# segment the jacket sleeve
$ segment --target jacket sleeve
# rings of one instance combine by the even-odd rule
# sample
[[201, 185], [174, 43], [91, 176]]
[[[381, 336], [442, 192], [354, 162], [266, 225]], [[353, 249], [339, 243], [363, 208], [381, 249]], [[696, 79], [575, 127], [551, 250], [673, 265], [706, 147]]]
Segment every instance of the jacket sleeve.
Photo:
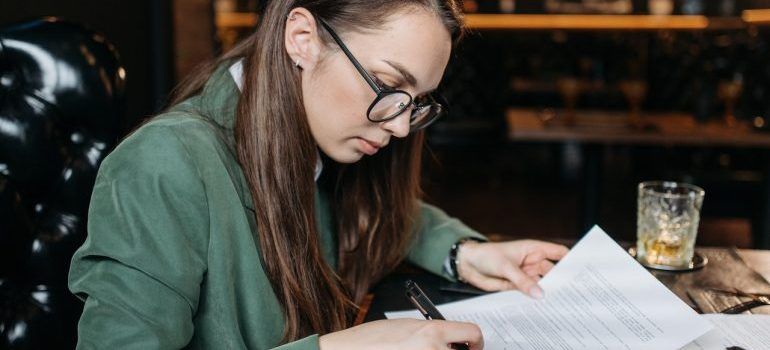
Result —
[[170, 128], [150, 124], [143, 127], [123, 142], [105, 159], [98, 173], [89, 208], [88, 237], [73, 257], [69, 275], [69, 289], [86, 304], [78, 325], [78, 349], [176, 349], [184, 347], [193, 335], [193, 319], [198, 303], [200, 287], [206, 268], [209, 220], [205, 190], [199, 175], [184, 146]]
[[444, 263], [448, 257], [452, 245], [459, 240], [466, 237], [472, 237], [487, 240], [485, 236], [468, 227], [459, 220], [451, 217], [435, 206], [420, 202], [419, 207], [419, 214], [416, 237], [408, 255], [408, 260], [417, 265], [433, 273], [452, 281], [456, 280], [443, 268]]
[[[99, 170], [89, 209], [88, 237], [73, 257], [69, 275], [69, 289], [86, 304], [78, 325], [78, 349], [177, 349], [185, 347], [194, 337], [193, 318], [197, 309], [201, 284], [206, 273], [209, 232], [209, 213], [205, 188], [190, 152], [170, 126], [148, 124], [123, 142], [105, 160]], [[276, 348], [286, 350], [318, 350], [318, 335], [312, 335]]]

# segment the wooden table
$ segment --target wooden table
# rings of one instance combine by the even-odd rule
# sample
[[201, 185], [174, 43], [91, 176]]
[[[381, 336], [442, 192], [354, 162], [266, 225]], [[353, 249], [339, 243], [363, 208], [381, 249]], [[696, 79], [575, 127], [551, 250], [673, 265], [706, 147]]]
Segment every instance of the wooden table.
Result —
[[[770, 265], [770, 250], [756, 250], [721, 248], [698, 248], [695, 250], [708, 256], [710, 260], [709, 264], [704, 268], [695, 272], [679, 273], [652, 271], [652, 274], [668, 287], [687, 304], [694, 307], [694, 303], [687, 295], [687, 290], [694, 290], [695, 286], [705, 286], [722, 287], [735, 287], [751, 292], [770, 293]], [[365, 322], [384, 318], [384, 312], [414, 308], [404, 296], [404, 282], [409, 279], [416, 281], [436, 305], [464, 299], [474, 296], [441, 291], [440, 286], [446, 283], [442, 278], [408, 265], [394, 272], [373, 288], [372, 293], [367, 296], [359, 311], [356, 323]], [[748, 266], [756, 271], [761, 277], [755, 276], [764, 287], [758, 288], [748, 281], [753, 276], [746, 276], [746, 271], [735, 271], [731, 269], [723, 269], [719, 262], [731, 259], [738, 255]], [[770, 306], [752, 309], [752, 313], [770, 314]]]
[[[770, 148], [770, 133], [757, 131], [753, 126], [745, 122], [738, 122], [730, 128], [724, 122], [717, 120], [704, 123], [697, 122], [691, 115], [683, 113], [648, 113], [641, 116], [641, 127], [635, 128], [628, 125], [628, 113], [623, 111], [611, 111], [593, 110], [576, 111], [576, 120], [574, 125], [566, 125], [561, 116], [547, 122], [547, 113], [539, 110], [511, 108], [507, 112], [508, 136], [510, 140], [527, 141], [570, 141], [618, 145], [717, 146], [759, 148]], [[554, 110], [554, 115], [561, 115], [565, 112]]]
[[739, 252], [740, 256], [743, 258], [747, 265], [759, 273], [766, 281], [770, 281], [770, 251], [764, 250], [741, 249]]

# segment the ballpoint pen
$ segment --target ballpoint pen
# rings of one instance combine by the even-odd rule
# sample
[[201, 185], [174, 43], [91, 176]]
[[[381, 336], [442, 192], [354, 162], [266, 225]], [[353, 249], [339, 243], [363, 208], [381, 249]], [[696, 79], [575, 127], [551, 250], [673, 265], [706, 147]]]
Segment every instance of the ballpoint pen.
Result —
[[[443, 316], [415, 282], [409, 279], [406, 283], [406, 296], [423, 315], [427, 320], [446, 320]], [[456, 343], [451, 344], [452, 349], [461, 350], [469, 350], [468, 344]]]

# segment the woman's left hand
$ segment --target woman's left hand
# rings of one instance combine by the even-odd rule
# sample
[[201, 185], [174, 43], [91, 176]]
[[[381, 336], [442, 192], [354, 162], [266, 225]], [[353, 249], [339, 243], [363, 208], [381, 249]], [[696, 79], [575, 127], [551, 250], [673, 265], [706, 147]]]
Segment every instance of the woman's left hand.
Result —
[[563, 245], [535, 240], [518, 240], [509, 242], [489, 243], [465, 242], [460, 246], [457, 257], [458, 261], [457, 270], [461, 279], [485, 291], [495, 291], [513, 289], [517, 289], [533, 297], [538, 299], [543, 297], [543, 291], [537, 284], [541, 277], [551, 270], [555, 261], [559, 260], [566, 255], [569, 249]]

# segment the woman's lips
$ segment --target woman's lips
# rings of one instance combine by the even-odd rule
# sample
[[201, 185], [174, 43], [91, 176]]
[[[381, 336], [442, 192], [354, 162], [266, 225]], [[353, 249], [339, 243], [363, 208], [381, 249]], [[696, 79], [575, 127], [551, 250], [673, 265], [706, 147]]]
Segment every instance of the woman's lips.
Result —
[[359, 145], [362, 152], [368, 155], [374, 155], [381, 147], [381, 145], [365, 139], [361, 138], [357, 138], [358, 142], [359, 140]]

